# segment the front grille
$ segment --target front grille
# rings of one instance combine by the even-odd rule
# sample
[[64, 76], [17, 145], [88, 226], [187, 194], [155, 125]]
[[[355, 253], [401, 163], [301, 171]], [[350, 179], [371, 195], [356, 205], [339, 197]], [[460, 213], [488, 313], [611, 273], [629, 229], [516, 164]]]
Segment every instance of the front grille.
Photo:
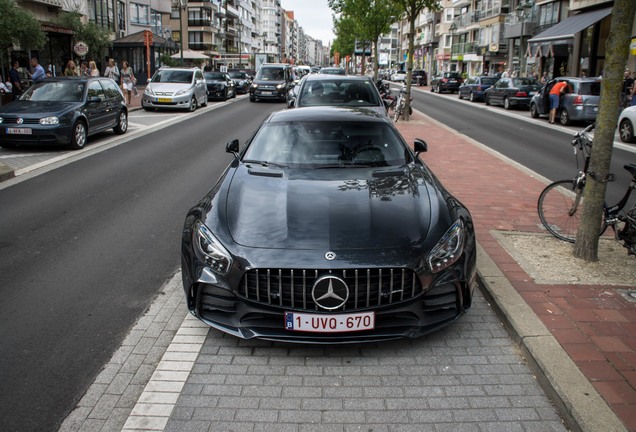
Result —
[[312, 297], [312, 291], [315, 280], [326, 274], [342, 278], [346, 283], [349, 289], [349, 298], [343, 307], [337, 310], [355, 310], [379, 307], [394, 304], [412, 299], [419, 295], [423, 292], [419, 279], [412, 270], [400, 268], [375, 269], [348, 269], [321, 271], [313, 269], [253, 269], [246, 272], [242, 279], [237, 293], [242, 297], [248, 300], [271, 306], [294, 310], [306, 310], [311, 311], [322, 310], [315, 303]]
[[[13, 125], [18, 124], [17, 119], [19, 118], [17, 117], [3, 117], [3, 125], [7, 125], [9, 124]], [[39, 119], [37, 119], [23, 118], [23, 123], [21, 124], [28, 125], [35, 125], [39, 124]]]
[[174, 92], [169, 92], [165, 91], [161, 92], [156, 91], [153, 93], [157, 96], [173, 96], [174, 94]]

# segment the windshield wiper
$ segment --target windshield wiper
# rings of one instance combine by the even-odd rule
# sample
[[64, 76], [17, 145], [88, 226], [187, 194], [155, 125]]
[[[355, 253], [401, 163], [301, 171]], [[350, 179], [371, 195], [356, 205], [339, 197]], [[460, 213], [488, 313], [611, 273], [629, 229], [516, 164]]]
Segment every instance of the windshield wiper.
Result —
[[354, 167], [359, 168], [373, 168], [374, 166], [366, 164], [344, 163], [340, 164], [324, 165], [320, 165], [313, 168], [316, 169], [322, 169], [341, 168], [350, 168]]
[[287, 166], [285, 165], [273, 162], [264, 161], [252, 160], [243, 160], [243, 163], [249, 163], [258, 164], [264, 167], [274, 166], [277, 167], [283, 168], [287, 168]]

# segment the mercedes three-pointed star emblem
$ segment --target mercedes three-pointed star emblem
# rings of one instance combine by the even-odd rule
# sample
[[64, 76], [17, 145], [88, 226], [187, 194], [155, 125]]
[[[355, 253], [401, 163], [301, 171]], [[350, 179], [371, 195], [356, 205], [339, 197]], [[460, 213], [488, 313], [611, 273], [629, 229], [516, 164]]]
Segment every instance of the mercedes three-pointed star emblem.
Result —
[[324, 275], [326, 276], [319, 277], [314, 284], [312, 291], [312, 298], [317, 305], [323, 309], [330, 310], [334, 310], [340, 308], [347, 302], [349, 295], [349, 289], [345, 281], [342, 279], [333, 275]]

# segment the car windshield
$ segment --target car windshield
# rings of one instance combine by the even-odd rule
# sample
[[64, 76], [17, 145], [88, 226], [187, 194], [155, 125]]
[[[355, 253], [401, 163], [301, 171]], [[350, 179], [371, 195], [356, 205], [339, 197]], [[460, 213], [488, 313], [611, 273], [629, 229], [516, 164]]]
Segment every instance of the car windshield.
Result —
[[304, 81], [297, 106], [357, 106], [359, 107], [378, 106], [382, 104], [371, 82], [367, 80], [343, 80], [329, 78], [313, 81]]
[[151, 82], [174, 83], [192, 83], [193, 71], [164, 69], [156, 72], [151, 81]]
[[30, 87], [20, 98], [20, 100], [27, 101], [68, 102], [81, 102], [83, 98], [85, 86], [85, 82], [78, 82], [74, 80], [68, 80], [70, 81], [52, 82], [42, 82]]
[[368, 167], [393, 166], [401, 166], [411, 159], [403, 142], [388, 124], [364, 122], [340, 122], [298, 121], [298, 122], [266, 123], [258, 132], [245, 152], [243, 161], [277, 166], [311, 168]]
[[230, 72], [229, 74], [231, 78], [234, 78], [243, 79], [247, 78], [247, 74], [243, 72]]
[[492, 85], [496, 83], [498, 79], [495, 77], [481, 77], [480, 80], [481, 84], [490, 85]]
[[258, 71], [256, 77], [257, 80], [262, 80], [266, 81], [270, 80], [275, 81], [281, 81], [285, 79], [284, 73], [284, 69], [281, 67], [261, 67]]
[[205, 80], [225, 80], [225, 77], [223, 73], [217, 72], [208, 72], [204, 73]]
[[540, 86], [539, 82], [531, 78], [513, 78], [512, 81], [513, 87], [528, 86]]
[[321, 75], [322, 74], [342, 75], [346, 75], [344, 69], [338, 68], [324, 68], [320, 70]]

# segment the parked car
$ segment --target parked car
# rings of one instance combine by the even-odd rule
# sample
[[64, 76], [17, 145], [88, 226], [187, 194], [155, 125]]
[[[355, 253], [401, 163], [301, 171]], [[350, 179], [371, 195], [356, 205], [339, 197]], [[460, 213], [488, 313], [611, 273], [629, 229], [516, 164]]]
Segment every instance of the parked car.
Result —
[[378, 90], [372, 79], [366, 76], [313, 75], [306, 75], [290, 94], [288, 101], [288, 107], [329, 106], [354, 107], [362, 107], [373, 110], [382, 115], [387, 116], [387, 110]]
[[497, 82], [498, 78], [487, 76], [479, 76], [477, 77], [471, 77], [466, 79], [458, 89], [458, 95], [459, 99], [468, 98], [472, 102], [483, 100], [485, 91]]
[[636, 120], [636, 106], [631, 106], [624, 109], [620, 114], [618, 123], [619, 133], [621, 140], [626, 143], [632, 143], [636, 142], [635, 130]]
[[553, 86], [558, 82], [564, 81], [568, 83], [572, 91], [561, 96], [560, 105], [557, 113], [557, 117], [560, 124], [567, 125], [574, 121], [582, 121], [595, 122], [598, 111], [598, 107], [600, 100], [601, 80], [597, 78], [560, 77], [550, 81], [533, 96], [530, 103], [530, 113], [533, 118], [538, 118], [542, 115], [549, 115], [550, 109], [549, 93]]
[[249, 92], [249, 88], [251, 84], [251, 79], [247, 72], [243, 71], [229, 71], [228, 73], [230, 77], [234, 82], [237, 95], [238, 94], [246, 94]]
[[444, 187], [417, 155], [428, 148], [423, 140], [415, 140], [412, 151], [388, 118], [363, 108], [310, 107], [275, 112], [266, 119], [244, 149], [233, 139], [225, 147], [234, 157], [218, 181], [210, 183], [211, 191], [187, 212], [182, 237], [182, 276], [186, 305], [195, 316], [212, 327], [238, 337], [306, 343], [354, 343], [420, 336], [452, 323], [471, 307], [476, 275], [476, 244], [472, 219], [468, 210]]
[[128, 111], [123, 94], [116, 82], [106, 77], [61, 77], [59, 78], [48, 78], [29, 87], [18, 100], [0, 107], [0, 146], [7, 148], [30, 145], [65, 145], [75, 149], [82, 149], [86, 144], [88, 136], [110, 129], [116, 134], [124, 134], [128, 128]]
[[413, 85], [422, 86], [426, 86], [428, 83], [426, 71], [417, 69], [412, 71], [412, 83]]
[[322, 67], [319, 72], [320, 74], [337, 75], [347, 75], [345, 69], [338, 67]]
[[288, 92], [293, 85], [294, 77], [292, 66], [288, 64], [268, 63], [264, 63], [259, 69], [250, 87], [250, 101], [255, 102], [259, 100], [267, 100], [286, 101]]
[[407, 75], [405, 71], [397, 71], [391, 75], [390, 80], [394, 82], [404, 82], [406, 79]]
[[208, 100], [213, 99], [219, 99], [224, 101], [230, 98], [236, 98], [236, 90], [235, 83], [228, 73], [220, 72], [204, 72], [204, 76], [208, 93]]
[[195, 111], [198, 106], [207, 106], [208, 101], [207, 92], [207, 88], [203, 73], [200, 69], [195, 67], [189, 68], [167, 67], [163, 67], [156, 71], [151, 79], [147, 84], [142, 98], [141, 105], [144, 110], [157, 109], [185, 109], [191, 111]]
[[448, 91], [452, 93], [456, 92], [459, 88], [459, 86], [463, 83], [463, 79], [458, 72], [445, 72], [435, 76], [431, 81], [431, 91], [439, 93], [443, 91]]
[[525, 78], [512, 77], [508, 78], [501, 78], [493, 85], [485, 91], [484, 96], [485, 103], [488, 105], [501, 105], [507, 110], [517, 107], [529, 107], [531, 98], [540, 90], [541, 84], [533, 78]]

